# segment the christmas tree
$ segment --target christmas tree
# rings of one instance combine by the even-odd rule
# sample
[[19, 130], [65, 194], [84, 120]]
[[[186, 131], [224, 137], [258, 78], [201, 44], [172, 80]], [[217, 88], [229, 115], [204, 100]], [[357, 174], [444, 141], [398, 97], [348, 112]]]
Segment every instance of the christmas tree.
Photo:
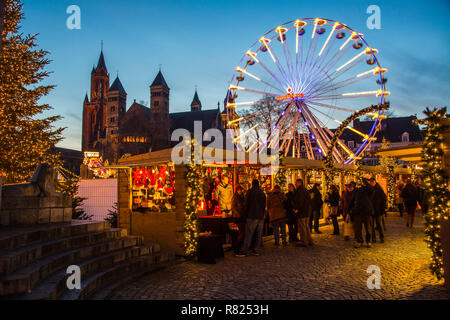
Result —
[[39, 100], [53, 89], [53, 85], [40, 85], [41, 81], [50, 75], [44, 68], [50, 62], [46, 57], [48, 52], [37, 48], [36, 35], [24, 35], [20, 33], [21, 21], [24, 17], [22, 10], [23, 5], [17, 0], [6, 0], [4, 23], [4, 28], [2, 34], [2, 49], [0, 56], [0, 174], [5, 177], [6, 183], [23, 182], [29, 179], [39, 163], [46, 162], [53, 166], [61, 165], [59, 154], [53, 154], [48, 151], [62, 139], [63, 128], [54, 128], [53, 123], [61, 118], [59, 116], [42, 117], [42, 113], [53, 108], [46, 104], [39, 104]]

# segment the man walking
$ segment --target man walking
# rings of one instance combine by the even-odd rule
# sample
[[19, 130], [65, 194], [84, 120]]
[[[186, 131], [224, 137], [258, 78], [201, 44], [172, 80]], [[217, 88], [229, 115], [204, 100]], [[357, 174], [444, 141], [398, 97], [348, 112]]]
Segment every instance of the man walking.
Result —
[[303, 180], [297, 178], [296, 182], [296, 186], [294, 206], [294, 211], [298, 217], [298, 227], [300, 235], [300, 239], [299, 246], [305, 247], [308, 245], [313, 245], [311, 234], [309, 227], [309, 218], [312, 210], [311, 199], [308, 191], [303, 184]]
[[247, 215], [245, 235], [244, 245], [242, 250], [242, 254], [236, 255], [240, 257], [244, 257], [248, 255], [249, 248], [252, 242], [253, 237], [255, 234], [254, 249], [253, 255], [259, 255], [260, 251], [262, 236], [262, 232], [264, 220], [266, 200], [266, 196], [259, 186], [259, 181], [255, 179], [252, 182], [252, 188], [248, 192], [246, 202], [246, 209]]
[[380, 241], [380, 243], [384, 243], [384, 229], [382, 221], [385, 211], [386, 207], [387, 197], [380, 185], [376, 181], [374, 177], [371, 177], [369, 181], [370, 184], [373, 189], [372, 198], [372, 202], [374, 210], [374, 213], [372, 217], [372, 242], [376, 244], [376, 235], [375, 231], [378, 230]]
[[371, 202], [372, 192], [371, 188], [368, 183], [368, 179], [363, 179], [363, 185], [355, 190], [349, 208], [351, 215], [352, 220], [354, 227], [355, 236], [356, 240], [355, 248], [360, 248], [364, 242], [362, 234], [363, 225], [365, 230], [365, 237], [366, 243], [369, 248], [372, 246], [371, 239], [371, 217], [373, 214], [373, 206]]

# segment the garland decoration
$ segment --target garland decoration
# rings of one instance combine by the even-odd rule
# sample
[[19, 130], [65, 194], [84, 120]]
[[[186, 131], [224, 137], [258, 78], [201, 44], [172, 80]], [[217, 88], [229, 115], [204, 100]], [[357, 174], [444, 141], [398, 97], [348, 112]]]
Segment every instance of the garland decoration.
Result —
[[193, 139], [190, 140], [190, 148], [191, 152], [190, 157], [190, 164], [185, 165], [186, 169], [185, 177], [186, 189], [184, 235], [185, 243], [184, 248], [186, 257], [192, 258], [196, 255], [198, 247], [198, 240], [199, 232], [197, 210], [197, 206], [202, 196], [202, 182], [201, 165], [196, 163], [195, 159], [199, 159], [195, 147], [194, 147], [197, 142]]
[[326, 155], [324, 160], [325, 178], [325, 189], [328, 190], [332, 183], [334, 178], [335, 172], [334, 164], [332, 155], [335, 147], [340, 137], [351, 122], [360, 117], [369, 113], [373, 113], [377, 111], [381, 111], [389, 109], [389, 103], [384, 103], [386, 104], [374, 105], [355, 112], [352, 115], [342, 122], [335, 132], [330, 142], [330, 147]]
[[424, 163], [423, 178], [425, 186], [431, 196], [429, 200], [429, 209], [425, 217], [425, 240], [432, 251], [432, 256], [430, 266], [431, 271], [438, 279], [442, 279], [444, 275], [443, 260], [443, 252], [440, 234], [440, 228], [443, 220], [448, 220], [450, 213], [450, 205], [449, 200], [450, 192], [448, 188], [448, 177], [443, 167], [443, 158], [444, 154], [443, 145], [443, 132], [450, 127], [442, 122], [449, 119], [446, 114], [446, 108], [429, 110], [428, 107], [423, 113], [427, 116], [426, 119], [416, 120], [413, 123], [418, 124], [426, 125], [424, 143], [422, 151], [422, 160]]

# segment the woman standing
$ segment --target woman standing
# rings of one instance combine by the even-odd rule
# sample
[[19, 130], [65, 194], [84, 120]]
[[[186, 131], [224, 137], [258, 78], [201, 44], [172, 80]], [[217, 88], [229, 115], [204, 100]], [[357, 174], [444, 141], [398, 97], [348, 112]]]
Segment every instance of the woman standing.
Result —
[[281, 230], [281, 235], [283, 243], [283, 246], [287, 246], [286, 237], [286, 227], [287, 217], [285, 208], [286, 196], [282, 193], [279, 185], [275, 185], [272, 191], [269, 195], [267, 201], [267, 208], [269, 212], [269, 222], [273, 225], [275, 242], [275, 246], [279, 245], [280, 228]]
[[339, 193], [336, 186], [335, 185], [331, 185], [330, 189], [327, 196], [326, 202], [328, 202], [330, 206], [330, 216], [332, 220], [334, 230], [333, 235], [339, 235], [339, 227], [337, 219], [339, 202], [340, 198]]
[[298, 228], [297, 217], [293, 210], [294, 210], [295, 192], [295, 187], [291, 182], [288, 186], [288, 191], [286, 195], [286, 212], [288, 220], [287, 222], [288, 226], [289, 234], [289, 242], [291, 243], [298, 242], [299, 240], [297, 236], [298, 232]]

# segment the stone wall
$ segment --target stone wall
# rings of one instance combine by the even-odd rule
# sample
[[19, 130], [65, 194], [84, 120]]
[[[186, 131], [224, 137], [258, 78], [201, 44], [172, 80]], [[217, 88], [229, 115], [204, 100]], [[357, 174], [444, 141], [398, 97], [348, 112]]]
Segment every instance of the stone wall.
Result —
[[0, 216], [0, 225], [5, 226], [27, 225], [57, 223], [66, 222], [70, 222], [72, 218], [72, 202], [70, 197], [62, 196], [57, 196], [53, 197], [5, 197], [1, 203]]

